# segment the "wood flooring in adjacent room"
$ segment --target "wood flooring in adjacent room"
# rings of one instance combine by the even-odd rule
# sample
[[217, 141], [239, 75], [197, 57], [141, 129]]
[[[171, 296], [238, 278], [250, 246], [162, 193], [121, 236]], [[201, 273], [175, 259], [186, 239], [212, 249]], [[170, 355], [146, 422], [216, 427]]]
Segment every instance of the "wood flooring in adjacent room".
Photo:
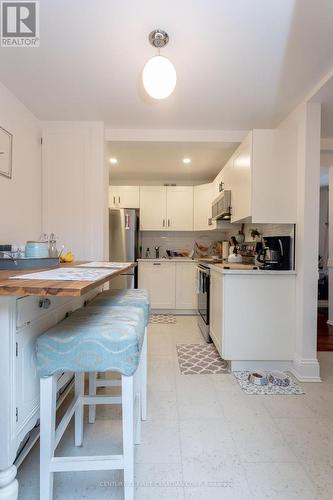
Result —
[[328, 308], [319, 308], [318, 311], [317, 334], [317, 351], [333, 351], [333, 326], [327, 325], [328, 313]]

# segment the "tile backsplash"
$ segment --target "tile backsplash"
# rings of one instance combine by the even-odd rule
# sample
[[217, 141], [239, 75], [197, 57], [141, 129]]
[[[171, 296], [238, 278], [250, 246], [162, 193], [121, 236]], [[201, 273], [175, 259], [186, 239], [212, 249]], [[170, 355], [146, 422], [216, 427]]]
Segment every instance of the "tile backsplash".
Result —
[[[241, 224], [229, 224], [226, 228], [210, 231], [186, 231], [182, 232], [150, 231], [141, 231], [140, 235], [141, 239], [142, 253], [142, 257], [145, 257], [146, 248], [149, 248], [151, 258], [155, 256], [154, 246], [160, 246], [160, 257], [165, 257], [167, 249], [176, 251], [187, 250], [189, 253], [194, 247], [194, 243], [197, 242], [203, 245], [208, 246], [217, 241], [222, 241], [229, 240], [232, 236], [237, 234], [241, 227]], [[250, 230], [254, 228], [265, 236], [289, 236], [294, 237], [294, 225], [290, 224], [245, 224], [244, 231], [247, 243], [253, 241], [250, 234]]]

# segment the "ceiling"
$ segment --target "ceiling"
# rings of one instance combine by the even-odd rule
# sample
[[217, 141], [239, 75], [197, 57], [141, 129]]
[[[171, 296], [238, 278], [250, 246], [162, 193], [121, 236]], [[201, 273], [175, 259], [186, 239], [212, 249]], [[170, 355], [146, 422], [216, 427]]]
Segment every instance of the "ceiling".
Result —
[[[203, 183], [212, 181], [235, 150], [238, 144], [222, 143], [185, 143], [179, 142], [175, 143], [159, 142], [107, 142], [107, 159], [115, 157], [118, 161], [117, 165], [110, 165], [110, 184], [120, 184], [124, 182], [128, 184], [171, 182], [179, 182], [193, 184]], [[185, 157], [191, 158], [191, 163], [186, 165], [181, 161]]]
[[[116, 128], [206, 129], [237, 130], [275, 126], [287, 113], [293, 109], [331, 67], [333, 59], [333, 0], [97, 0], [42, 0], [40, 4], [40, 48], [0, 48], [1, 81], [21, 99], [41, 120], [103, 120], [107, 127]], [[157, 102], [149, 99], [143, 92], [140, 76], [144, 63], [155, 53], [147, 41], [148, 33], [157, 26], [170, 34], [170, 44], [161, 52], [171, 59], [177, 70], [178, 82], [174, 95], [163, 101]]]

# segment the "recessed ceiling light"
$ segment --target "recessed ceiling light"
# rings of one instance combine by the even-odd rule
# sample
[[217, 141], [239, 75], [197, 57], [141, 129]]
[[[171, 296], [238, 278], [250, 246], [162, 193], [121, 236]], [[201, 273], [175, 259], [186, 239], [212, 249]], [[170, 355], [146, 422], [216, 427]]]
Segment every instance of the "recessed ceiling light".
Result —
[[184, 157], [186, 158], [182, 158], [184, 159], [182, 160], [184, 164], [190, 164], [191, 163], [191, 159], [187, 157]]
[[110, 158], [109, 160], [111, 164], [115, 165], [119, 163], [118, 162], [117, 158]]

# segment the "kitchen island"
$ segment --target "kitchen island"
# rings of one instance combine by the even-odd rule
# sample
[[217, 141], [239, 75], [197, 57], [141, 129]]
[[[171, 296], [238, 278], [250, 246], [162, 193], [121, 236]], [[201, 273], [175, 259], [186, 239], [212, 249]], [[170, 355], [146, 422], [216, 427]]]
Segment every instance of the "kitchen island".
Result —
[[293, 366], [295, 347], [296, 313], [295, 295], [296, 279], [296, 271], [253, 269], [253, 266], [222, 264], [210, 265], [211, 274], [210, 293], [210, 335], [222, 358], [231, 361], [231, 370], [259, 370], [274, 369], [294, 371]]
[[[101, 290], [103, 285], [135, 265], [131, 263], [116, 269], [109, 269], [109, 273], [99, 273], [103, 276], [91, 281], [79, 280], [21, 279], [17, 276], [48, 271], [39, 269], [15, 271], [0, 271], [0, 323], [2, 347], [0, 353], [0, 398], [1, 402], [0, 423], [0, 499], [17, 500], [18, 486], [16, 478], [16, 469], [38, 438], [39, 400], [39, 379], [36, 372], [35, 361], [35, 341], [37, 337], [63, 319], [72, 311], [83, 306], [86, 301], [90, 300]], [[69, 386], [71, 378], [70, 374], [60, 374], [58, 378], [58, 402], [60, 403]], [[61, 264], [58, 269], [67, 269], [71, 268], [83, 270], [82, 263], [76, 264]]]

